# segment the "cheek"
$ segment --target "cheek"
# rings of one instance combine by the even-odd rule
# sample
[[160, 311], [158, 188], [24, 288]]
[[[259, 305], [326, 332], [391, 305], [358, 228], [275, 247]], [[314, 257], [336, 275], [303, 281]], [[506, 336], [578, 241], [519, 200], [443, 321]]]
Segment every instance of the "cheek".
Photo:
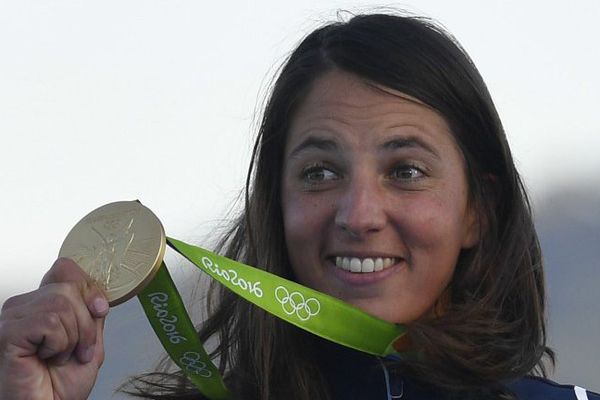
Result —
[[450, 245], [460, 241], [466, 220], [466, 201], [464, 196], [454, 192], [446, 192], [442, 195], [434, 195], [423, 198], [416, 199], [408, 205], [404, 212], [410, 218], [406, 218], [407, 230], [407, 236], [427, 247], [442, 247], [445, 243]]
[[[283, 194], [282, 205], [284, 230], [289, 253], [292, 258], [296, 257], [302, 250], [318, 243], [318, 235], [325, 232], [330, 213], [333, 207], [321, 199], [318, 201], [314, 198], [301, 194], [295, 194], [291, 196]], [[291, 263], [295, 264], [293, 258]]]
[[294, 196], [282, 196], [282, 205], [285, 240], [290, 263], [296, 279], [301, 283], [310, 287], [318, 288], [319, 283], [323, 281], [323, 270], [319, 268], [320, 246], [324, 243], [328, 230], [327, 226], [332, 207], [323, 202], [302, 194], [294, 193]]
[[430, 256], [439, 257], [439, 261], [446, 263], [451, 261], [455, 262], [461, 247], [463, 232], [463, 227], [465, 223], [465, 203], [460, 196], [457, 200], [456, 193], [448, 194], [444, 196], [430, 196], [411, 203], [406, 212], [407, 217], [403, 220], [403, 237], [411, 251], [423, 255], [424, 252]]

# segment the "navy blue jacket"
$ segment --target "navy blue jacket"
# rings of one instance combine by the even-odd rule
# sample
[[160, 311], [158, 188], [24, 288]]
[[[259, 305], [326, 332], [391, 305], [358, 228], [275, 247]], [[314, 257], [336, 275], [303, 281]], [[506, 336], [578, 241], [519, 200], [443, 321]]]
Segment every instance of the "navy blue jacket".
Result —
[[[330, 385], [332, 398], [336, 400], [391, 400], [395, 399], [410, 400], [445, 400], [447, 396], [430, 388], [424, 387], [395, 375], [388, 370], [381, 359], [332, 344], [325, 344], [319, 347], [319, 363], [326, 380]], [[516, 395], [519, 400], [600, 400], [600, 395], [589, 391], [569, 385], [560, 385], [549, 380], [536, 377], [525, 377], [507, 385]]]

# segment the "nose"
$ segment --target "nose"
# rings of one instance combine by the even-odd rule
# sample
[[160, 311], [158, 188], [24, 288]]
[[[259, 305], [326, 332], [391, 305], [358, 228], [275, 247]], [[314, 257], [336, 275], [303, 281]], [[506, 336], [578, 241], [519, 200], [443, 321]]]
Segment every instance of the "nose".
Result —
[[385, 204], [382, 191], [375, 182], [365, 177], [361, 177], [350, 181], [338, 200], [334, 223], [346, 233], [353, 238], [361, 239], [368, 234], [380, 231], [385, 226], [387, 219], [385, 211]]

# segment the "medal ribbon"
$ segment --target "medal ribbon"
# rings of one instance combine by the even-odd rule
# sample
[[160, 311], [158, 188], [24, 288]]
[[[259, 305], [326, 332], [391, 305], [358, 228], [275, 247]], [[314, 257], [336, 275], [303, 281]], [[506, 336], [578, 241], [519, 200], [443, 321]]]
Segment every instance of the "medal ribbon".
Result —
[[[394, 345], [406, 332], [404, 327], [382, 320], [338, 299], [257, 268], [249, 266], [175, 239], [167, 238], [167, 244], [203, 271], [238, 295], [285, 321], [326, 339], [357, 350], [379, 356], [385, 356], [395, 353]], [[231, 399], [231, 395], [226, 389], [221, 375], [210, 359], [199, 340], [195, 329], [164, 263], [155, 277], [138, 297], [153, 328], [168, 354], [204, 395], [213, 400]]]

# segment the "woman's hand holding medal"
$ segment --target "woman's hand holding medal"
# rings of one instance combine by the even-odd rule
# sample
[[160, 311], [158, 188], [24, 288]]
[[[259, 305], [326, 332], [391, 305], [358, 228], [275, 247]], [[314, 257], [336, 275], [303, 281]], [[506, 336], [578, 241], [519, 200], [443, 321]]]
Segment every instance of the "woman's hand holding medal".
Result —
[[39, 289], [28, 293], [12, 297], [4, 303], [0, 317], [0, 399], [86, 399], [91, 391], [104, 358], [103, 335], [104, 320], [110, 308], [104, 294], [86, 274], [71, 259], [59, 258], [43, 279]]

